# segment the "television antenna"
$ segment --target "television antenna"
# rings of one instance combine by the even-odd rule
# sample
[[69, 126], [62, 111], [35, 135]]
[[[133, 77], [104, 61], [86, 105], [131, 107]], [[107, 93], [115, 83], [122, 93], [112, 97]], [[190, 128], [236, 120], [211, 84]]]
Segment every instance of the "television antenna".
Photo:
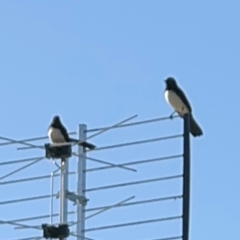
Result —
[[[2, 200], [2, 194], [0, 194], [0, 207], [5, 209], [0, 211], [0, 228], [5, 240], [34, 240], [49, 239], [106, 240], [118, 237], [133, 240], [173, 240], [178, 239], [189, 240], [190, 173], [190, 149], [189, 116], [185, 115], [183, 119], [183, 133], [164, 136], [114, 144], [99, 146], [92, 150], [87, 150], [84, 146], [73, 144], [60, 144], [50, 145], [45, 142], [48, 137], [41, 137], [17, 140], [0, 136], [0, 146], [8, 146], [23, 145], [17, 148], [21, 153], [27, 150], [41, 151], [41, 156], [8, 161], [0, 161], [0, 167], [9, 169], [0, 174], [0, 192], [4, 194], [6, 200]], [[171, 146], [182, 146], [182, 152], [173, 155], [157, 156], [153, 158], [122, 162], [120, 158], [127, 158], [126, 154], [120, 157], [110, 154], [116, 158], [117, 162], [98, 159], [109, 154], [99, 154], [106, 151], [140, 146], [147, 149], [146, 145], [155, 144], [160, 141], [167, 145], [160, 151], [169, 153], [167, 146], [169, 141], [180, 141]], [[171, 117], [164, 117], [128, 123], [138, 116], [134, 115], [115, 124], [107, 127], [88, 129], [85, 124], [80, 124], [78, 130], [79, 143], [93, 141], [97, 137], [101, 137], [103, 133], [135, 127], [166, 122], [172, 124]], [[140, 179], [128, 181], [128, 174], [135, 177], [138, 173], [135, 166], [147, 166], [157, 164], [166, 164], [179, 159], [178, 164], [180, 173]], [[119, 218], [123, 222], [105, 225], [97, 223], [107, 220], [101, 218], [102, 213], [109, 213], [114, 209], [119, 212], [128, 209], [124, 213], [112, 214], [107, 219], [110, 223]], [[32, 171], [24, 173], [20, 178], [11, 179], [11, 177], [35, 167], [36, 174], [40, 168], [49, 173], [43, 175], [28, 177]], [[97, 177], [89, 182], [99, 181], [99, 185], [95, 187], [89, 187], [86, 181], [88, 173], [101, 173]], [[31, 195], [31, 192], [39, 192], [46, 189], [40, 182], [50, 181], [50, 193]], [[159, 190], [156, 184], [165, 184], [171, 182], [166, 189], [161, 185], [161, 192], [172, 192], [167, 196], [155, 196]], [[132, 228], [137, 226], [142, 228], [133, 232], [128, 230], [120, 234], [120, 229]], [[109, 170], [119, 170], [120, 174], [108, 175]], [[88, 227], [86, 222], [98, 216], [99, 220], [95, 220]], [[21, 185], [20, 191], [17, 189], [10, 191], [11, 186]], [[150, 167], [146, 167], [148, 171], [141, 170], [141, 175], [149, 174]], [[153, 189], [154, 196], [147, 197], [150, 193], [148, 185]], [[175, 195], [171, 190], [174, 184], [178, 186], [173, 188], [178, 190]], [[130, 187], [135, 188], [137, 192], [124, 190]], [[177, 231], [173, 231], [173, 227], [166, 226], [172, 222]], [[87, 167], [88, 163], [99, 164], [92, 167]], [[177, 210], [177, 215], [165, 213]], [[115, 183], [114, 177], [121, 179], [121, 182]], [[46, 208], [46, 201], [49, 207], [48, 212], [43, 212]], [[11, 166], [24, 165], [13, 170]], [[133, 218], [136, 214], [137, 219], [128, 221], [129, 217]], [[159, 170], [155, 166], [151, 171], [155, 172]], [[143, 217], [153, 214], [154, 218]], [[25, 216], [19, 219], [19, 212]], [[152, 226], [149, 231], [144, 226]], [[77, 181], [71, 180], [74, 175]], [[52, 170], [49, 174], [50, 162]], [[162, 210], [163, 218], [158, 210]], [[162, 230], [157, 235], [158, 228]], [[164, 204], [162, 208], [157, 204]], [[137, 210], [130, 211], [137, 206]], [[72, 150], [77, 146], [77, 151]], [[76, 134], [75, 131], [68, 134]], [[135, 196], [140, 194], [142, 198]], [[40, 213], [33, 215], [35, 211]], [[56, 187], [60, 190], [55, 192]], [[123, 134], [124, 139], [128, 137]], [[56, 207], [58, 201], [58, 212]], [[33, 142], [40, 142], [38, 145]], [[95, 154], [93, 158], [90, 154]], [[34, 185], [29, 188], [29, 184]], [[26, 197], [27, 192], [30, 196]], [[16, 229], [13, 233], [12, 228]], [[73, 160], [74, 156], [77, 162]]]

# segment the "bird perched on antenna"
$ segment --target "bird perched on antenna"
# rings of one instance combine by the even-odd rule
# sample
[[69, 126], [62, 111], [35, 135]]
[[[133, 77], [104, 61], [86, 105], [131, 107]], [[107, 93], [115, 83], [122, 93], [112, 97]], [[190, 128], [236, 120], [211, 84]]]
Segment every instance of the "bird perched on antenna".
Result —
[[61, 121], [59, 116], [54, 116], [54, 117], [48, 129], [48, 136], [51, 143], [67, 143], [71, 142], [78, 143], [78, 145], [85, 147], [83, 148], [88, 148], [91, 150], [93, 150], [96, 146], [92, 144], [85, 141], [80, 141], [76, 139], [70, 138], [66, 129], [63, 125]]
[[174, 112], [171, 116], [176, 112], [182, 117], [184, 115], [188, 113], [190, 113], [190, 130], [191, 134], [195, 137], [203, 135], [203, 131], [202, 130], [195, 120], [192, 113], [192, 109], [190, 104], [187, 98], [184, 93], [181, 89], [177, 84], [176, 80], [172, 77], [170, 77], [165, 80], [166, 85], [165, 94], [165, 98], [168, 103], [173, 107], [175, 111]]

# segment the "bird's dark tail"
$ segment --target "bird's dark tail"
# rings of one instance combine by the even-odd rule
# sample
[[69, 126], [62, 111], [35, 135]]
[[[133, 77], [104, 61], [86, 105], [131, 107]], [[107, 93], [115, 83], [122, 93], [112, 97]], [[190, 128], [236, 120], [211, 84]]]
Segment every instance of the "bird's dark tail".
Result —
[[85, 141], [82, 142], [76, 139], [70, 138], [69, 141], [72, 142], [78, 143], [78, 145], [83, 146], [81, 147], [87, 148], [91, 150], [95, 149], [96, 147], [96, 146], [92, 144]]
[[79, 140], [71, 138], [69, 138], [69, 142], [75, 142], [75, 143], [79, 142]]
[[191, 114], [190, 119], [190, 130], [191, 134], [195, 137], [203, 135], [203, 131], [202, 130], [198, 124], [195, 120], [193, 116]]

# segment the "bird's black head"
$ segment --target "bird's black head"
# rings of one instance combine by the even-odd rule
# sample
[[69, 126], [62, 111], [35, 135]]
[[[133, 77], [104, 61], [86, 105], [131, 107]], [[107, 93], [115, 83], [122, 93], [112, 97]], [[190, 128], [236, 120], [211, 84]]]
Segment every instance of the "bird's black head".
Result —
[[57, 115], [56, 114], [53, 118], [52, 124], [54, 125], [58, 125], [61, 121], [60, 122], [60, 117]]
[[61, 118], [57, 115], [56, 114], [53, 118], [54, 121], [59, 121], [60, 119]]
[[171, 89], [175, 89], [177, 86], [176, 80], [172, 77], [168, 77], [165, 81], [166, 85], [166, 89], [171, 90]]

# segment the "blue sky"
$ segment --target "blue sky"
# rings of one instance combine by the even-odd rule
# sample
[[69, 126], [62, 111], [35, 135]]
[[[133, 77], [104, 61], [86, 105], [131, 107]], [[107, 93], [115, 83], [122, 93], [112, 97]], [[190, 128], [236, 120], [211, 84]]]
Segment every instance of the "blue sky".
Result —
[[[138, 120], [142, 120], [170, 115], [172, 111], [163, 98], [164, 84], [163, 80], [168, 76], [175, 76], [180, 86], [185, 90], [193, 106], [194, 115], [204, 130], [204, 136], [191, 141], [192, 157], [191, 226], [191, 239], [198, 240], [206, 239], [237, 240], [240, 234], [239, 221], [240, 211], [239, 204], [240, 200], [239, 125], [239, 111], [237, 105], [240, 100], [239, 92], [240, 62], [239, 1], [134, 1], [130, 0], [112, 1], [43, 1], [1, 1], [0, 6], [0, 74], [1, 136], [17, 139], [21, 139], [45, 135], [53, 114], [59, 114], [69, 130], [76, 130], [79, 123], [85, 123], [91, 128], [113, 124], [138, 113]], [[98, 137], [94, 141], [98, 146], [162, 136], [178, 131], [182, 122], [175, 120], [165, 128], [159, 123], [132, 130], [117, 130]], [[92, 156], [114, 162], [145, 158], [177, 153], [181, 150], [181, 143], [177, 142], [169, 147], [160, 148], [160, 143], [144, 147], [122, 149], [117, 151], [95, 152]], [[127, 237], [131, 239], [149, 239], [162, 237], [159, 225], [155, 224], [150, 236], [141, 226], [126, 233], [118, 233], [103, 231], [88, 235], [97, 240]], [[49, 180], [27, 188], [22, 183], [11, 187], [11, 195], [6, 186], [0, 186], [0, 199], [10, 199], [12, 194], [18, 198], [27, 189], [29, 196], [35, 189], [48, 191]], [[133, 179], [132, 174], [122, 170], [108, 171], [108, 178], [103, 179], [104, 172], [93, 174], [88, 182], [92, 187], [101, 182], [107, 183], [125, 179]], [[1, 161], [39, 156], [43, 154], [38, 150], [18, 151], [14, 148], [1, 147]], [[23, 208], [18, 207], [15, 211], [9, 206], [0, 206], [0, 219], [33, 216], [35, 212], [27, 214], [23, 211], [29, 205], [25, 204]], [[169, 174], [159, 164], [159, 175], [155, 168], [144, 166], [136, 167], [140, 172], [139, 179]], [[127, 220], [128, 215], [122, 213], [120, 209], [111, 217], [112, 223], [145, 219], [136, 212]], [[0, 226], [2, 239], [18, 238], [20, 233], [24, 235], [23, 231], [12, 231], [13, 227]], [[51, 163], [41, 163], [41, 167], [33, 167], [25, 173], [35, 176], [41, 172], [50, 173]], [[122, 193], [117, 191], [111, 203], [122, 200], [137, 193], [141, 196], [141, 188]], [[91, 222], [89, 226], [107, 225], [108, 215], [103, 215]], [[159, 207], [153, 206], [144, 207], [147, 219], [147, 212], [154, 212]], [[165, 169], [175, 172], [179, 166], [176, 162]], [[157, 184], [147, 190], [156, 195]], [[101, 205], [93, 194], [91, 201], [97, 205]], [[34, 230], [28, 236], [40, 235]], [[170, 190], [165, 187], [160, 195]], [[4, 174], [6, 170], [2, 167], [0, 174]], [[15, 169], [11, 164], [8, 171]], [[6, 233], [4, 229], [9, 229], [10, 233]], [[145, 234], [138, 236], [139, 231]], [[19, 177], [26, 176], [24, 172]], [[172, 207], [165, 207], [170, 211]]]

